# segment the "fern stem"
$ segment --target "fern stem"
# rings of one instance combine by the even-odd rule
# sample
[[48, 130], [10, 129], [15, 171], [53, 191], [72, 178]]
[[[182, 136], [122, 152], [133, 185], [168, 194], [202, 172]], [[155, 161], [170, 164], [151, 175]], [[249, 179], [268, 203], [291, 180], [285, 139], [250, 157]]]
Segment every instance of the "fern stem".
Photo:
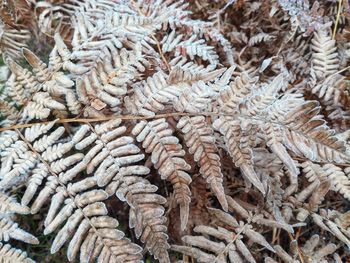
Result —
[[338, 9], [335, 23], [333, 32], [332, 39], [335, 39], [336, 32], [338, 23], [339, 23], [340, 16], [341, 14], [342, 4], [342, 0], [339, 0], [338, 3]]
[[[172, 113], [168, 113], [160, 114], [148, 117], [144, 116], [134, 115], [115, 115], [106, 117], [90, 118], [64, 118], [60, 119], [55, 123], [73, 123], [78, 122], [82, 123], [101, 122], [115, 119], [130, 120], [148, 120], [162, 118], [181, 116], [195, 116], [199, 115], [206, 116], [220, 116], [224, 114], [221, 114], [208, 112], [204, 112], [199, 114], [195, 113], [174, 112]], [[25, 128], [31, 127], [38, 124], [46, 124], [52, 121], [41, 121], [43, 122], [38, 122], [23, 124], [13, 125], [6, 127], [4, 127], [0, 128], [0, 132], [8, 130], [12, 130], [16, 129]]]

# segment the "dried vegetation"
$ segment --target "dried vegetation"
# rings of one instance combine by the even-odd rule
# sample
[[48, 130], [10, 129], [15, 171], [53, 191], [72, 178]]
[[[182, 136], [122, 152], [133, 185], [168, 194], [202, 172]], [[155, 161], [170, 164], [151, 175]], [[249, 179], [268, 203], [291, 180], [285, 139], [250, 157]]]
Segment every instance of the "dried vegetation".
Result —
[[350, 197], [350, 74], [350, 11], [348, 1], [266, 0], [205, 0], [201, 1], [143, 0], [136, 1], [118, 0], [2, 0], [0, 4], [0, 48], [3, 61], [0, 72], [0, 262], [55, 262], [45, 253], [60, 254], [60, 261], [91, 262], [180, 262], [230, 263], [250, 262], [283, 263], [350, 262], [350, 217], [348, 212]]

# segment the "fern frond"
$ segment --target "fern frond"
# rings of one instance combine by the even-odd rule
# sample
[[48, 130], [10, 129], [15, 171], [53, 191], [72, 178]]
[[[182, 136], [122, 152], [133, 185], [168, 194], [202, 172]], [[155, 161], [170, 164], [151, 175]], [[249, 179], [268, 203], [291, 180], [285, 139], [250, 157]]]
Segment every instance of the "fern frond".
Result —
[[[280, 259], [281, 259], [285, 262], [295, 262], [294, 258], [298, 257], [300, 255], [297, 253], [302, 253], [303, 257], [307, 258], [312, 261], [318, 262], [334, 262], [329, 259], [335, 259], [336, 257], [334, 253], [336, 250], [336, 245], [333, 243], [324, 244], [320, 239], [319, 235], [312, 235], [299, 249], [299, 245], [297, 240], [293, 240], [290, 244], [290, 248], [291, 252], [289, 253], [284, 250], [281, 246], [277, 245], [275, 247], [276, 253]], [[266, 258], [264, 263], [273, 262], [277, 262], [270, 258]], [[339, 261], [334, 261], [335, 263]]]
[[219, 131], [224, 137], [225, 143], [236, 167], [240, 168], [245, 178], [257, 188], [265, 195], [265, 190], [259, 178], [255, 172], [253, 166], [252, 154], [250, 145], [249, 144], [249, 138], [251, 135], [252, 129], [252, 125], [247, 125], [247, 127], [243, 130], [241, 126], [241, 122], [230, 117], [221, 117], [213, 123], [214, 128]]
[[220, 158], [217, 152], [215, 141], [214, 132], [211, 127], [207, 123], [205, 117], [201, 116], [191, 117], [181, 117], [177, 125], [177, 128], [181, 129], [184, 134], [185, 141], [190, 153], [194, 156], [194, 160], [200, 165], [200, 173], [209, 185], [211, 189], [215, 194], [224, 210], [227, 211], [228, 207], [223, 186], [223, 176], [221, 170]]
[[28, 214], [30, 211], [31, 210], [27, 207], [18, 203], [14, 198], [9, 196], [3, 192], [1, 190], [0, 193], [0, 199], [1, 203], [0, 208], [0, 214], [2, 217], [12, 213], [23, 214]]
[[323, 166], [323, 170], [326, 177], [330, 179], [335, 190], [342, 194], [346, 199], [350, 200], [350, 181], [347, 175], [343, 172], [341, 168], [336, 166], [336, 165], [331, 164], [327, 164]]
[[339, 65], [339, 61], [338, 56], [337, 49], [335, 45], [335, 40], [331, 39], [330, 34], [325, 30], [319, 30], [314, 33], [314, 37], [311, 41], [311, 47], [313, 52], [312, 55], [313, 68], [315, 71], [317, 78], [321, 80], [330, 75], [338, 71]]
[[252, 36], [249, 40], [248, 45], [253, 46], [254, 46], [262, 42], [268, 42], [275, 39], [275, 36], [262, 32]]
[[210, 64], [215, 65], [218, 63], [218, 56], [214, 50], [213, 51], [214, 47], [209, 46], [205, 44], [205, 40], [203, 39], [196, 40], [197, 36], [195, 34], [190, 38], [186, 40], [182, 41], [182, 34], [178, 35], [175, 39], [176, 32], [174, 31], [162, 40], [163, 47], [162, 48], [163, 52], [168, 52], [175, 51], [175, 56], [184, 55], [188, 55], [192, 61], [197, 56], [206, 61], [209, 61]]
[[2, 258], [4, 263], [11, 263], [15, 262], [22, 263], [34, 263], [36, 262], [27, 257], [27, 253], [19, 249], [18, 249], [11, 247], [12, 246], [8, 244], [4, 244], [0, 243], [0, 257]]
[[221, 262], [256, 262], [253, 256], [244, 242], [242, 241], [243, 235], [247, 236], [251, 241], [259, 244], [274, 252], [274, 250], [265, 239], [262, 235], [254, 231], [250, 225], [238, 225], [236, 220], [231, 216], [219, 210], [212, 209], [212, 213], [229, 226], [236, 228], [234, 233], [231, 231], [222, 227], [198, 226], [193, 229], [195, 233], [200, 234], [199, 236], [184, 236], [182, 239], [188, 246], [181, 246], [173, 245], [171, 249], [196, 258], [200, 262], [213, 262], [218, 260]]
[[106, 189], [109, 194], [116, 193], [117, 197], [122, 201], [126, 201], [130, 205], [129, 218], [129, 228], [135, 228], [136, 237], [145, 243], [148, 250], [161, 263], [170, 262], [168, 253], [169, 245], [167, 241], [168, 237], [166, 224], [167, 219], [164, 215], [164, 210], [163, 205], [166, 201], [166, 199], [155, 193], [157, 191], [157, 187], [149, 183], [149, 181], [138, 176], [145, 175], [149, 173], [149, 169], [143, 166], [132, 166], [125, 169], [122, 168]]
[[5, 62], [8, 62], [9, 59], [17, 59], [21, 57], [21, 49], [27, 46], [26, 42], [27, 43], [30, 38], [30, 33], [28, 30], [24, 29], [14, 29], [7, 25], [4, 25], [1, 21], [0, 24], [0, 50]]
[[192, 180], [188, 173], [191, 167], [184, 159], [185, 151], [183, 150], [181, 145], [176, 137], [172, 136], [172, 132], [164, 118], [150, 122], [142, 121], [135, 126], [132, 132], [138, 142], [142, 142], [142, 146], [147, 153], [151, 153], [151, 160], [163, 180], [167, 180], [172, 183], [174, 190], [174, 197], [177, 203], [180, 207], [181, 228], [185, 229], [187, 224], [189, 211], [189, 204], [191, 201], [191, 193], [188, 186]]
[[11, 239], [14, 239], [22, 241], [31, 244], [39, 244], [39, 242], [37, 238], [21, 229], [17, 226], [19, 225], [9, 219], [3, 218], [1, 219], [0, 220], [0, 241], [4, 241], [7, 242]]
[[[61, 224], [66, 222], [57, 234], [50, 251], [55, 254], [70, 238], [67, 254], [69, 260], [73, 260], [80, 250], [80, 261], [86, 262], [95, 258], [104, 261], [137, 261], [141, 259], [141, 248], [128, 240], [121, 231], [117, 230], [118, 221], [108, 216], [108, 211], [104, 203], [110, 196], [117, 192], [117, 196], [123, 201], [127, 200], [130, 205], [134, 210], [130, 211], [130, 220], [135, 221], [133, 214], [135, 210], [142, 216], [141, 225], [137, 224], [138, 237], [143, 234], [141, 238], [156, 257], [167, 257], [167, 236], [161, 231], [166, 231], [164, 224], [166, 220], [162, 215], [165, 209], [160, 205], [166, 201], [154, 193], [150, 200], [145, 199], [141, 201], [130, 201], [129, 197], [123, 197], [117, 191], [128, 191], [122, 183], [123, 190], [109, 188], [108, 193], [98, 187], [109, 183], [114, 177], [118, 178], [123, 182], [129, 182], [123, 175], [131, 174], [149, 173], [148, 169], [142, 166], [132, 166], [131, 164], [143, 158], [143, 154], [136, 154], [140, 151], [135, 145], [129, 145], [131, 137], [119, 137], [125, 130], [124, 126], [119, 127], [120, 120], [114, 120], [94, 127], [82, 126], [75, 134], [72, 139], [75, 143], [70, 143], [62, 154], [66, 153], [74, 147], [78, 149], [86, 151], [86, 155], [79, 153], [67, 157], [57, 156], [57, 160], [50, 159], [50, 168], [38, 167], [30, 181], [22, 201], [25, 205], [30, 202], [41, 183], [46, 180], [44, 187], [34, 201], [31, 208], [32, 213], [36, 213], [48, 198], [51, 198], [51, 204], [45, 222], [44, 234], [49, 234], [58, 229]], [[53, 134], [35, 139], [32, 147], [36, 148], [38, 153], [43, 152], [51, 147], [55, 147], [56, 139], [50, 141], [49, 137]], [[157, 204], [156, 212], [151, 218], [142, 210], [144, 202]], [[81, 171], [86, 171], [88, 175], [94, 171], [94, 176], [85, 178], [69, 184]], [[156, 190], [148, 181], [134, 176], [132, 183], [141, 182], [148, 183], [152, 193]], [[47, 127], [34, 128], [33, 131], [46, 132], [53, 124], [49, 123]], [[155, 234], [147, 228], [148, 224], [157, 228]], [[158, 246], [148, 245], [161, 237], [164, 239], [157, 241]], [[105, 160], [100, 157], [107, 153], [112, 155]], [[27, 131], [27, 137], [31, 137], [32, 131]], [[149, 222], [150, 219], [155, 220], [160, 217], [158, 221]], [[65, 144], [57, 144], [59, 148]], [[45, 144], [46, 148], [40, 148]], [[134, 188], [132, 193], [136, 193]]]
[[314, 95], [315, 93], [319, 99], [324, 103], [329, 105], [333, 105], [337, 107], [341, 106], [345, 108], [349, 104], [350, 100], [349, 92], [347, 90], [347, 83], [344, 77], [338, 74], [336, 75], [331, 75], [327, 77], [317, 84], [311, 86], [312, 90], [311, 90]]
[[290, 150], [299, 155], [303, 155], [309, 159], [315, 161], [320, 161], [342, 163], [347, 162], [349, 157], [345, 150], [344, 143], [334, 137], [334, 131], [327, 127], [323, 118], [319, 115], [319, 108], [316, 102], [307, 102], [289, 112], [284, 118], [283, 124], [287, 128], [283, 128], [284, 137], [284, 143]]

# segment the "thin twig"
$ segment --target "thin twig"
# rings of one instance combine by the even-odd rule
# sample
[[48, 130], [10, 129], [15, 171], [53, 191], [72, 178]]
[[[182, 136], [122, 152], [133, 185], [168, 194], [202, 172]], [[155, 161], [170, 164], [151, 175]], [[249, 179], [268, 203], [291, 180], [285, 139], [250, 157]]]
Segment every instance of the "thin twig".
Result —
[[336, 72], [329, 76], [329, 78], [333, 76], [341, 73], [349, 69], [350, 69], [350, 66], [348, 66], [344, 68], [343, 69]]
[[[167, 113], [150, 116], [126, 115], [122, 115], [94, 118], [78, 118], [58, 119], [55, 123], [76, 123], [74, 122], [83, 123], [100, 122], [112, 120], [116, 119], [129, 120], [146, 120], [164, 118], [179, 116], [199, 116], [197, 115], [204, 116], [233, 116], [230, 114], [216, 113], [210, 112], [192, 113], [176, 112], [171, 113]], [[44, 124], [51, 122], [52, 121], [44, 121], [44, 122], [14, 125], [6, 127], [0, 128], [0, 132], [8, 130], [11, 130], [23, 128], [27, 128], [31, 127], [35, 125]], [[251, 121], [261, 121], [267, 123], [271, 123], [289, 129], [294, 130], [282, 123], [264, 119], [263, 118], [248, 116], [239, 116]], [[330, 163], [342, 167], [349, 167], [350, 164], [344, 163]], [[300, 161], [304, 162], [310, 159], [294, 156], [293, 158]], [[328, 164], [331, 162], [314, 161], [314, 163], [323, 164]], [[306, 134], [301, 133], [302, 135], [307, 137]], [[299, 133], [299, 131], [295, 131]], [[314, 140], [313, 138], [310, 139]]]
[[240, 234], [244, 232], [247, 225], [245, 225], [236, 233], [235, 234], [234, 238], [228, 243], [222, 251], [218, 254], [213, 263], [214, 263], [218, 262], [219, 258], [226, 253], [230, 246], [230, 245], [234, 243], [240, 235]]
[[167, 60], [164, 55], [160, 46], [160, 44], [156, 37], [152, 34], [151, 37], [156, 43], [158, 50], [159, 54], [160, 52], [161, 57], [165, 64], [168, 70], [169, 73], [171, 70], [171, 68]]
[[[169, 73], [171, 69], [171, 68], [166, 58], [165, 57], [164, 53], [163, 53], [161, 48], [160, 43], [153, 33], [152, 32], [151, 37], [156, 43], [158, 51], [160, 55], [168, 70]], [[132, 0], [133, 4], [136, 8], [140, 16], [145, 16], [147, 15], [143, 14], [140, 8], [134, 0]]]
[[[299, 248], [299, 244], [297, 247], [298, 258], [299, 257], [301, 263], [305, 263], [305, 262], [301, 249]], [[288, 232], [289, 238], [292, 240], [290, 241], [296, 240], [297, 242], [298, 237], [294, 237], [291, 233]]]
[[341, 14], [342, 4], [342, 0], [338, 0], [338, 9], [335, 23], [332, 36], [332, 39], [335, 39], [336, 32], [339, 21]]
[[[128, 115], [115, 115], [106, 117], [90, 118], [74, 118], [60, 119], [55, 123], [74, 123], [76, 122], [83, 123], [100, 122], [107, 121], [115, 119], [130, 120], [145, 120], [163, 118], [179, 116], [196, 116], [199, 114], [192, 113], [175, 112], [171, 113], [168, 113], [160, 114], [152, 116]], [[31, 123], [14, 125], [6, 127], [0, 128], [0, 132], [8, 130], [11, 130], [23, 128], [27, 128], [40, 124], [46, 124], [52, 122], [50, 121], [42, 121], [44, 122]], [[204, 112], [199, 115], [210, 116], [219, 116], [223, 114], [221, 114], [208, 112]]]

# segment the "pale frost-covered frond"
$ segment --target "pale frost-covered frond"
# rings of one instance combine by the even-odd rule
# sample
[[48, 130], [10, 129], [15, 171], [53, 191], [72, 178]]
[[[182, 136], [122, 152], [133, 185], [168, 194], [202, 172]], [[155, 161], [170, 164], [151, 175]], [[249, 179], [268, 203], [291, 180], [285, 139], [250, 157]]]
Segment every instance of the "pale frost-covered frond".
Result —
[[[9, 80], [6, 88], [10, 90], [10, 93], [16, 104], [20, 106], [24, 105], [22, 119], [26, 120], [35, 119], [43, 119], [48, 117], [53, 112], [61, 112], [61, 114], [66, 114], [70, 112], [74, 114], [78, 113], [80, 109], [80, 103], [77, 101], [75, 93], [72, 89], [73, 83], [69, 77], [65, 75], [60, 70], [62, 65], [51, 67], [49, 67], [38, 58], [37, 56], [27, 49], [23, 49], [23, 54], [29, 63], [33, 68], [33, 73], [24, 68], [11, 60], [9, 63], [13, 76]], [[64, 98], [64, 105], [57, 97]]]
[[[122, 201], [126, 201], [130, 206], [130, 227], [135, 227], [136, 234], [155, 257], [167, 262], [167, 252], [168, 248], [163, 204], [165, 203], [165, 199], [154, 193], [158, 189], [146, 180], [137, 176], [149, 173], [149, 169], [136, 163], [142, 160], [144, 155], [139, 153], [139, 148], [132, 144], [134, 138], [121, 135], [126, 131], [126, 127], [120, 125], [121, 120], [113, 120], [99, 125], [92, 126], [86, 125], [77, 130], [69, 142], [48, 145], [44, 150], [40, 148], [43, 137], [34, 141], [33, 146], [38, 152], [42, 152], [42, 158], [50, 163], [50, 168], [38, 165], [34, 170], [22, 200], [23, 205], [31, 203], [31, 212], [36, 214], [47, 200], [51, 200], [50, 208], [46, 218], [44, 234], [48, 234], [58, 229], [61, 224], [68, 220], [60, 230], [52, 245], [51, 252], [55, 253], [67, 242], [69, 242], [67, 254], [69, 260], [73, 260], [80, 250], [80, 261], [85, 262], [94, 258], [101, 260], [140, 260], [140, 248], [124, 237], [124, 233], [113, 229], [117, 227], [117, 221], [108, 215], [108, 211], [104, 203], [109, 197], [115, 194]], [[83, 170], [89, 176], [74, 183], [69, 183], [78, 177]], [[56, 158], [46, 154], [53, 147], [55, 151]], [[45, 180], [45, 184], [33, 202], [31, 201]], [[74, 148], [83, 153], [66, 154]], [[106, 186], [107, 192], [99, 188]], [[121, 247], [128, 247], [123, 253]], [[154, 209], [152, 216], [148, 210]], [[38, 147], [34, 147], [38, 141]], [[138, 186], [140, 190], [136, 192]], [[93, 251], [92, 255], [89, 251]]]
[[208, 67], [201, 66], [193, 62], [188, 61], [184, 58], [177, 57], [170, 62], [172, 69], [169, 75], [168, 83], [176, 83], [180, 81], [194, 82], [201, 80], [205, 81], [209, 81], [214, 79], [223, 73], [226, 69], [221, 69], [213, 70], [216, 68], [210, 64]]
[[[67, 241], [69, 244], [67, 254], [69, 260], [73, 260], [80, 250], [80, 262], [87, 262], [94, 258], [104, 261], [117, 261], [123, 262], [141, 259], [141, 248], [128, 240], [121, 231], [117, 230], [118, 222], [108, 215], [108, 211], [104, 202], [113, 192], [108, 193], [98, 189], [98, 182], [96, 177], [88, 177], [71, 184], [67, 184], [81, 171], [85, 169], [88, 173], [92, 172], [99, 163], [98, 153], [95, 149], [87, 153], [87, 158], [79, 153], [66, 157], [58, 156], [58, 160], [51, 160], [49, 169], [43, 165], [38, 164], [37, 168], [33, 170], [33, 175], [30, 180], [22, 201], [25, 204], [29, 204], [40, 184], [46, 179], [45, 186], [41, 190], [31, 206], [32, 213], [36, 213], [47, 199], [51, 199], [50, 209], [46, 218], [44, 234], [48, 234], [58, 229], [60, 225], [66, 221], [64, 225], [59, 231], [52, 245], [51, 252], [55, 254]], [[126, 130], [122, 127], [118, 127], [120, 120], [95, 127], [95, 137], [87, 136], [85, 142], [81, 141], [85, 135], [83, 131], [77, 132], [69, 148], [76, 146], [80, 149], [86, 148], [97, 139], [100, 133], [103, 141], [99, 141], [95, 146], [106, 143]], [[118, 140], [112, 141], [104, 151], [110, 151], [114, 157], [113, 161], [121, 166], [132, 162], [132, 158], [122, 157], [127, 153], [131, 154], [129, 146], [123, 148], [123, 142], [128, 143], [128, 137], [123, 137]], [[50, 137], [55, 131], [48, 136], [36, 138], [32, 144], [38, 153], [43, 152], [53, 146], [57, 139], [50, 141]], [[33, 138], [31, 133], [35, 131], [46, 132], [53, 126], [51, 122], [44, 127], [30, 129], [25, 133], [28, 138]], [[154, 252], [158, 257], [166, 255], [166, 246], [164, 251], [160, 251], [159, 247], [155, 248], [150, 246], [150, 250]], [[141, 167], [134, 166], [125, 171], [138, 174]], [[145, 235], [142, 240], [146, 242], [157, 237]], [[104, 163], [99, 170], [107, 168]], [[102, 179], [108, 183], [111, 178]], [[157, 224], [166, 223], [164, 219]], [[144, 223], [139, 231], [143, 232]], [[160, 204], [164, 204], [164, 200], [160, 199]], [[166, 234], [162, 241], [166, 243]], [[161, 205], [158, 210], [163, 211]], [[67, 154], [68, 149], [63, 154]], [[132, 203], [133, 207], [137, 204]], [[62, 127], [58, 127], [56, 131]]]
[[[72, 88], [74, 82], [60, 70], [62, 70], [62, 64], [51, 64], [47, 65], [43, 62], [33, 53], [27, 49], [23, 49], [23, 54], [26, 59], [33, 69], [34, 74], [40, 84], [36, 91], [42, 90], [46, 92], [36, 93], [33, 97], [33, 101], [40, 105], [52, 110], [57, 110], [64, 111], [67, 107], [69, 111], [74, 114], [78, 113], [80, 109], [80, 105], [76, 98], [76, 95]], [[50, 97], [55, 97], [57, 96], [64, 97], [65, 101], [65, 105]], [[58, 55], [54, 53], [51, 53], [51, 59]]]
[[183, 55], [182, 56], [187, 55], [193, 61], [196, 55], [201, 58], [205, 61], [208, 61], [210, 64], [215, 65], [218, 63], [218, 56], [214, 50], [213, 51], [214, 47], [206, 45], [204, 39], [197, 39], [197, 36], [195, 35], [186, 40], [182, 40], [182, 35], [177, 35], [175, 39], [176, 32], [174, 31], [171, 33], [162, 40], [162, 48], [163, 52], [168, 52], [175, 51], [175, 56]]
[[30, 211], [31, 210], [27, 207], [18, 203], [15, 199], [15, 198], [8, 195], [2, 191], [0, 191], [0, 216], [3, 217], [10, 215], [14, 213], [21, 214], [28, 214]]
[[[289, 253], [282, 248], [281, 246], [277, 245], [274, 247], [276, 251], [277, 257], [286, 263], [295, 263], [295, 257], [296, 259], [301, 252], [307, 260], [308, 258], [308, 262], [340, 262], [336, 259], [340, 257], [336, 252], [335, 254], [336, 248], [336, 244], [332, 243], [325, 243], [319, 235], [316, 234], [312, 236], [301, 246], [297, 240], [290, 241], [290, 249]], [[273, 258], [267, 257], [264, 262], [267, 263], [272, 263], [277, 262]], [[336, 261], [330, 261], [334, 259]]]
[[347, 229], [347, 220], [341, 220], [342, 218], [346, 218], [346, 214], [345, 216], [335, 210], [329, 210], [321, 209], [319, 213], [313, 213], [312, 212], [311, 217], [314, 223], [321, 229], [326, 231], [330, 233], [335, 237], [338, 242], [340, 241], [349, 247], [350, 247], [350, 237], [349, 233]]
[[[69, 186], [66, 189], [62, 187], [58, 187], [52, 198], [51, 205], [46, 218], [44, 233], [46, 235], [51, 233], [57, 229], [62, 223], [66, 221], [65, 225], [60, 230], [57, 234], [51, 246], [51, 253], [57, 252], [65, 242], [69, 241], [67, 256], [70, 261], [74, 259], [80, 249], [80, 262], [87, 262], [95, 258], [101, 261], [118, 261], [134, 259], [135, 260], [141, 258], [140, 252], [142, 248], [129, 242], [129, 240], [124, 238], [124, 233], [116, 229], [119, 224], [117, 220], [108, 216], [108, 210], [103, 202], [108, 198], [108, 194], [102, 190], [91, 190], [87, 189], [97, 183], [88, 178]], [[59, 210], [63, 202], [65, 202], [63, 208]]]
[[105, 52], [102, 56], [99, 49], [95, 51], [84, 48], [83, 50], [76, 50], [70, 53], [65, 45], [58, 35], [55, 35], [58, 53], [66, 59], [63, 64], [73, 75], [76, 80], [77, 93], [79, 101], [86, 105], [91, 105], [96, 111], [100, 111], [107, 107], [112, 108], [113, 111], [119, 111], [119, 106], [123, 101], [123, 97], [127, 92], [127, 84], [131, 84], [137, 79], [141, 77], [142, 73], [149, 67], [149, 63], [142, 54], [140, 45], [136, 45], [134, 50], [121, 49], [121, 50], [111, 46], [104, 48]]
[[240, 111], [242, 115], [250, 116], [267, 115], [269, 114], [269, 107], [273, 105], [279, 99], [278, 92], [285, 88], [288, 83], [287, 82], [282, 73], [272, 79], [270, 83], [262, 83], [262, 85], [256, 89], [250, 94], [240, 106]]
[[37, 238], [30, 234], [19, 228], [18, 224], [9, 219], [5, 218], [0, 218], [0, 241], [4, 242], [8, 242], [10, 239], [14, 239], [25, 242], [31, 244], [39, 244], [39, 242]]
[[[144, 0], [132, 1], [106, 0], [26, 1], [3, 0], [0, 4], [0, 48], [8, 71], [0, 77], [0, 241], [11, 244], [16, 239], [35, 244], [38, 239], [18, 227], [29, 218], [51, 238], [51, 252], [56, 253], [66, 245], [68, 260], [86, 262], [138, 262], [149, 261], [150, 256], [162, 263], [168, 263], [180, 258], [184, 261], [213, 262], [287, 262], [337, 262], [347, 260], [350, 243], [350, 221], [346, 201], [349, 197], [349, 92], [347, 64], [349, 58], [348, 1], [339, 2], [340, 10], [333, 2], [296, 0], [288, 1], [226, 1]], [[10, 254], [21, 257], [21, 251], [10, 250], [5, 259], [17, 263], [23, 259], [12, 259]], [[169, 253], [171, 242], [176, 253]], [[30, 37], [30, 50], [25, 44]], [[30, 213], [36, 216], [21, 216]]]
[[265, 190], [257, 174], [255, 173], [253, 164], [252, 153], [250, 138], [252, 135], [254, 127], [250, 124], [245, 121], [243, 125], [240, 120], [233, 119], [235, 118], [228, 116], [218, 118], [213, 124], [213, 127], [221, 133], [224, 138], [225, 144], [232, 159], [235, 166], [241, 169], [243, 175], [248, 182], [252, 184], [257, 188], [264, 194]]
[[165, 119], [159, 119], [151, 122], [141, 121], [135, 126], [132, 132], [138, 142], [141, 142], [143, 147], [147, 153], [151, 153], [151, 161], [163, 180], [169, 180], [173, 186], [176, 203], [180, 206], [181, 228], [185, 229], [187, 224], [189, 211], [189, 204], [191, 200], [191, 192], [188, 186], [192, 181], [188, 172], [191, 168], [184, 158], [185, 152], [182, 148], [182, 146], [177, 138], [172, 135], [172, 131]]
[[75, 12], [82, 10], [88, 10], [92, 8], [97, 8], [102, 11], [117, 10], [124, 7], [124, 6], [115, 1], [108, 1], [90, 0], [86, 1], [78, 0], [69, 0], [71, 1], [58, 2], [36, 1], [35, 6], [36, 13], [38, 17], [38, 21], [39, 27], [42, 32], [47, 35], [52, 36], [58, 31], [66, 41], [71, 41], [73, 36], [74, 28], [71, 22], [71, 18]]
[[13, 248], [11, 245], [6, 243], [13, 239], [21, 241], [30, 244], [39, 244], [39, 240], [34, 236], [19, 227], [18, 223], [13, 221], [15, 218], [14, 214], [27, 214], [31, 211], [27, 207], [18, 203], [15, 198], [10, 196], [6, 193], [0, 190], [0, 251], [0, 258], [2, 262], [35, 262], [28, 258], [26, 253], [20, 249]]
[[335, 131], [326, 126], [324, 119], [319, 113], [319, 106], [314, 102], [306, 102], [288, 113], [288, 114], [284, 116], [281, 127], [284, 133], [283, 140], [286, 147], [298, 155], [303, 155], [313, 161], [322, 161], [339, 163], [343, 163], [349, 161], [349, 156], [342, 141], [338, 140], [334, 135]]
[[37, 91], [37, 82], [34, 77], [32, 73], [28, 70], [23, 68], [13, 61], [9, 59], [9, 67], [12, 73], [10, 77], [7, 81], [5, 85], [5, 89], [8, 93], [11, 98], [17, 106], [21, 106], [25, 104], [33, 93]]
[[164, 110], [169, 104], [173, 104], [176, 110], [180, 111], [195, 112], [199, 112], [205, 110], [210, 103], [212, 98], [217, 94], [211, 86], [211, 81], [215, 79], [222, 74], [225, 70], [217, 70], [205, 73], [199, 72], [194, 72], [191, 74], [189, 70], [185, 75], [186, 70], [176, 66], [171, 71], [169, 75], [161, 71], [159, 71], [152, 76], [147, 78], [148, 79], [134, 86], [134, 95], [130, 97], [125, 97], [126, 105], [130, 110], [131, 112], [138, 113], [147, 116], [153, 116], [158, 112]]
[[331, 164], [327, 164], [322, 167], [323, 169], [324, 176], [325, 176], [331, 180], [333, 188], [341, 194], [347, 199], [350, 200], [350, 180], [348, 176], [349, 169], [347, 167], [345, 171], [348, 173], [344, 173], [344, 172], [341, 168], [336, 166], [336, 165]]
[[191, 117], [185, 116], [180, 119], [177, 126], [184, 134], [185, 141], [191, 155], [192, 153], [194, 160], [200, 165], [200, 173], [209, 185], [211, 189], [215, 194], [224, 210], [227, 211], [228, 207], [223, 186], [223, 176], [221, 170], [220, 158], [215, 143], [214, 131], [207, 123], [205, 117], [201, 116]]
[[[19, 182], [23, 182], [28, 176], [30, 171], [34, 168], [38, 161], [33, 153], [29, 149], [27, 145], [22, 141], [18, 139], [18, 135], [15, 131], [11, 131], [6, 134], [1, 134], [0, 138], [1, 138], [7, 141], [4, 148], [1, 152], [1, 159], [0, 176], [1, 180], [0, 183], [0, 187], [6, 190], [17, 184]], [[5, 135], [5, 137], [2, 136]]]
[[267, 145], [282, 161], [288, 168], [294, 176], [296, 176], [300, 173], [294, 161], [287, 151], [285, 146], [283, 144], [283, 135], [281, 130], [279, 126], [271, 123], [266, 123], [265, 127], [264, 128], [266, 136], [267, 142], [266, 140]]
[[240, 76], [236, 77], [234, 81], [230, 83], [229, 87], [225, 88], [220, 91], [220, 95], [218, 101], [220, 107], [220, 111], [224, 113], [233, 113], [239, 111], [238, 107], [241, 102], [251, 93], [254, 88], [254, 83], [257, 79], [251, 79], [247, 74], [243, 73]]
[[340, 106], [345, 108], [349, 104], [350, 98], [348, 90], [348, 82], [345, 77], [339, 74], [334, 74], [325, 78], [317, 83], [312, 75], [312, 80], [310, 84], [311, 92], [317, 96], [321, 101], [328, 105], [333, 105], [336, 107]]
[[19, 249], [18, 249], [11, 247], [12, 246], [8, 244], [4, 244], [0, 243], [0, 257], [1, 257], [3, 262], [6, 263], [12, 263], [16, 262], [21, 263], [32, 263], [36, 262], [32, 260], [33, 259], [28, 258], [27, 253]]
[[311, 41], [312, 57], [313, 69], [318, 79], [321, 80], [330, 75], [338, 71], [339, 67], [339, 62], [337, 50], [334, 39], [332, 39], [328, 28], [324, 28], [314, 32], [314, 36]]
[[[209, 226], [197, 226], [192, 230], [199, 235], [193, 236], [185, 235], [182, 239], [187, 246], [172, 245], [171, 249], [185, 254], [195, 258], [200, 262], [213, 262], [217, 261], [224, 262], [248, 262], [252, 263], [256, 262], [248, 247], [243, 241], [243, 237], [246, 236], [251, 242], [256, 243], [264, 247], [273, 252], [274, 250], [264, 237], [252, 229], [251, 225], [238, 224], [236, 220], [230, 215], [219, 210], [212, 209], [213, 215], [219, 219], [223, 223], [227, 224], [227, 229], [219, 226], [215, 227]], [[235, 229], [235, 233], [228, 229], [233, 226]]]
[[268, 42], [275, 39], [275, 36], [262, 32], [252, 36], [249, 40], [248, 45], [253, 46], [258, 44], [262, 42]]
[[147, 180], [141, 177], [142, 176], [149, 174], [149, 169], [143, 166], [135, 166], [130, 169], [123, 169], [123, 167], [107, 187], [106, 190], [109, 194], [115, 193], [118, 198], [122, 201], [126, 201], [130, 207], [129, 216], [129, 227], [135, 229], [135, 235], [144, 243], [151, 254], [162, 263], [170, 262], [168, 253], [169, 245], [167, 241], [168, 238], [166, 225], [167, 219], [164, 214], [164, 210], [163, 206], [166, 202], [166, 199], [155, 193], [158, 188]]
[[30, 38], [30, 34], [29, 30], [25, 29], [16, 29], [12, 28], [8, 25], [4, 24], [1, 20], [0, 25], [0, 53], [3, 57], [5, 62], [8, 62], [9, 59], [17, 59], [21, 57], [21, 50], [22, 48], [27, 46], [26, 42], [28, 42]]

